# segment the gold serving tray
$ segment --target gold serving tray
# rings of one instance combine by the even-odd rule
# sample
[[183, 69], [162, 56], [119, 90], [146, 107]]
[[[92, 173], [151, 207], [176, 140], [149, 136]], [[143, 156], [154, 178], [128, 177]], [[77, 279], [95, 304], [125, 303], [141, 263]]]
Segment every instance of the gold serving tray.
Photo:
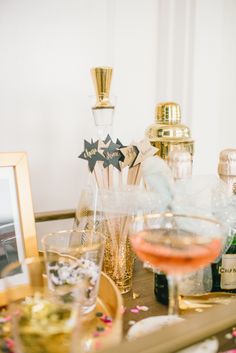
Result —
[[[81, 338], [81, 344], [85, 352], [101, 349], [109, 348], [121, 342], [122, 338], [122, 332], [123, 328], [122, 321], [122, 316], [123, 300], [120, 292], [111, 279], [103, 272], [101, 274], [99, 291], [97, 301], [96, 309], [91, 313], [84, 316], [78, 333]], [[0, 324], [0, 351], [3, 351], [2, 346], [5, 346], [4, 342], [11, 337], [11, 327], [10, 322]], [[111, 322], [107, 323], [102, 320], [104, 317], [109, 318]], [[8, 310], [4, 309], [3, 313], [2, 317], [6, 315]], [[6, 352], [11, 352], [11, 350], [6, 350]], [[103, 317], [101, 317], [102, 313]]]
[[[94, 312], [85, 316], [82, 323], [82, 346], [85, 351], [96, 349], [94, 350], [109, 348], [121, 342], [122, 338], [123, 325], [122, 322], [122, 316], [123, 300], [121, 294], [119, 290], [114, 283], [106, 274], [102, 272], [101, 274], [99, 291], [98, 296], [97, 303], [94, 316]], [[106, 323], [99, 317], [95, 315], [101, 313], [111, 319], [111, 323]], [[98, 328], [104, 330], [99, 332]]]

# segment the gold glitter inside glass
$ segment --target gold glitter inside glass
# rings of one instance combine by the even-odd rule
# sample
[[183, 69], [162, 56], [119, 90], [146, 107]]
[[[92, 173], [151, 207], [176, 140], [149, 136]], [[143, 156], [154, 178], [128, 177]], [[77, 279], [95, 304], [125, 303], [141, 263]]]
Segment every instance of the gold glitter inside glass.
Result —
[[130, 291], [132, 286], [132, 280], [134, 260], [134, 254], [129, 239], [128, 234], [121, 234], [120, 229], [121, 219], [112, 220], [112, 225], [109, 226], [108, 222], [105, 222], [104, 230], [104, 234], [106, 238], [104, 257], [103, 266], [103, 270], [115, 283], [121, 292], [122, 294], [126, 293]]

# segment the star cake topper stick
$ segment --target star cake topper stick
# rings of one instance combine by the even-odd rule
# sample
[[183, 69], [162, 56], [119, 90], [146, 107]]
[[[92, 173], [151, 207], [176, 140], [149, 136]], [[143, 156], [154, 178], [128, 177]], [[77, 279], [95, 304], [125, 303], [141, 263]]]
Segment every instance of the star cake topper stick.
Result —
[[123, 156], [120, 151], [119, 149], [119, 145], [115, 143], [111, 140], [108, 146], [108, 147], [102, 149], [104, 150], [103, 154], [105, 158], [103, 165], [105, 169], [106, 168], [111, 165], [112, 165], [117, 169], [120, 171], [121, 171], [120, 164], [120, 160]]
[[137, 147], [133, 145], [129, 145], [129, 146], [122, 147], [121, 146], [120, 151], [122, 154], [123, 155], [122, 168], [124, 168], [128, 166], [131, 167], [137, 157], [138, 153], [138, 151]]
[[149, 141], [150, 140], [144, 139], [133, 145], [138, 149], [138, 153], [137, 157], [134, 161], [132, 166], [135, 166], [141, 163], [147, 158], [155, 155], [156, 153], [159, 149], [155, 147], [153, 147]]
[[134, 145], [137, 149], [138, 152], [136, 157], [132, 164], [131, 163], [130, 169], [128, 175], [128, 183], [131, 184], [139, 184], [141, 180], [141, 164], [145, 159], [154, 155], [158, 150], [157, 148], [153, 147], [147, 139], [143, 139], [137, 143], [134, 143]]
[[105, 160], [103, 155], [102, 154], [98, 152], [98, 145], [99, 141], [97, 139], [94, 143], [92, 139], [90, 144], [88, 141], [84, 140], [84, 151], [77, 157], [88, 161], [88, 166], [91, 173], [94, 171], [95, 166], [98, 161], [103, 161]]

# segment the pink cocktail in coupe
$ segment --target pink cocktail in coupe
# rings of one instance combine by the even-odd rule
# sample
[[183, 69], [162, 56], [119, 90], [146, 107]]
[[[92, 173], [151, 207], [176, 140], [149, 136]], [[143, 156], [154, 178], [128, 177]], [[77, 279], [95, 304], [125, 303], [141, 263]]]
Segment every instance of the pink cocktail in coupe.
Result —
[[222, 247], [222, 240], [224, 233], [223, 227], [217, 221], [197, 216], [181, 215], [176, 215], [169, 212], [161, 214], [149, 215], [136, 217], [132, 224], [131, 241], [134, 251], [141, 260], [150, 264], [167, 275], [169, 282], [170, 305], [169, 310], [169, 314], [178, 314], [178, 294], [177, 287], [180, 276], [197, 270], [202, 267], [206, 266], [216, 259], [220, 254]]

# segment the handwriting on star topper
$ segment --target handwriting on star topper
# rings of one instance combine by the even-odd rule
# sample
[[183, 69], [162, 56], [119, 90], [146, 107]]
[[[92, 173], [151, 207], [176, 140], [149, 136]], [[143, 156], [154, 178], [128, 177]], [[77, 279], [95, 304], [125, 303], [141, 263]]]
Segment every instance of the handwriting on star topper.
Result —
[[92, 139], [90, 144], [88, 141], [84, 140], [84, 150], [79, 156], [79, 158], [83, 159], [88, 161], [88, 166], [91, 173], [92, 173], [94, 169], [97, 162], [100, 161], [104, 161], [104, 157], [100, 152], [99, 154], [98, 147], [99, 141], [92, 142], [94, 141]]
[[145, 139], [144, 139], [134, 144], [138, 151], [137, 157], [136, 158], [131, 166], [135, 166], [143, 162], [146, 158], [154, 156], [158, 150], [158, 148], [154, 147], [150, 144], [149, 140]]
[[123, 168], [127, 167], [127, 166], [131, 167], [138, 154], [138, 150], [136, 146], [132, 145], [130, 145], [125, 147], [120, 148], [120, 150], [123, 156], [122, 167]]
[[108, 147], [102, 148], [104, 152], [103, 152], [105, 159], [103, 164], [104, 168], [108, 167], [109, 165], [113, 165], [114, 167], [120, 171], [121, 170], [120, 166], [120, 162], [123, 156], [119, 150], [120, 144], [115, 144], [111, 139]]

